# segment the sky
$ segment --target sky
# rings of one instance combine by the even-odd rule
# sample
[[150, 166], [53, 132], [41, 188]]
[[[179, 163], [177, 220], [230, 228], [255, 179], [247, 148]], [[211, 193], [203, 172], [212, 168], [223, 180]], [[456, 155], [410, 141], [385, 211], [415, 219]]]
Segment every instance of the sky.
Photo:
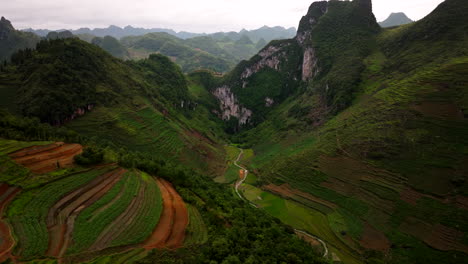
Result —
[[[122, 26], [131, 25], [135, 27], [154, 28], [169, 28], [177, 31], [202, 32], [209, 33], [221, 31], [238, 31], [242, 29], [255, 29], [265, 25], [270, 26], [297, 27], [301, 17], [306, 14], [309, 6], [314, 0], [155, 0], [16, 0], [1, 0], [0, 16], [4, 16], [11, 21], [15, 28], [22, 29], [30, 27], [36, 29], [76, 29], [82, 27], [96, 28], [112, 25]], [[382, 21], [392, 12], [404, 12], [413, 20], [421, 19], [438, 6], [444, 0], [373, 0], [374, 13], [378, 21]]]

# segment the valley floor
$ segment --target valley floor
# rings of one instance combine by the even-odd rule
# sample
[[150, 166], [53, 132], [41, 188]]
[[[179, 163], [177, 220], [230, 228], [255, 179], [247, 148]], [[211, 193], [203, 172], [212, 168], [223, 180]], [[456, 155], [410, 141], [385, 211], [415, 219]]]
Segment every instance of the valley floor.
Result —
[[[284, 223], [294, 228], [296, 234], [303, 239], [311, 244], [312, 247], [326, 258], [336, 262], [355, 264], [363, 263], [357, 251], [339, 238], [333, 231], [329, 225], [326, 214], [318, 210], [314, 210], [299, 203], [282, 197], [255, 186], [257, 184], [256, 177], [244, 167], [245, 159], [241, 158], [245, 151], [252, 152], [252, 150], [244, 150], [239, 148], [239, 153], [236, 160], [232, 164], [239, 168], [239, 177], [234, 186], [235, 191], [239, 198], [249, 203], [256, 208], [264, 210], [271, 215], [279, 219]], [[239, 161], [243, 165], [238, 165]]]

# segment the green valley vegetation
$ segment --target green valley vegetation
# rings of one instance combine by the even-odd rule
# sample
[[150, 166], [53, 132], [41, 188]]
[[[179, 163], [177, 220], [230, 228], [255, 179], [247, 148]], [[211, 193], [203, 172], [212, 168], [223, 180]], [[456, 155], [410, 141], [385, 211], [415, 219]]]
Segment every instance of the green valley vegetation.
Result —
[[[395, 28], [380, 30], [369, 10], [371, 1], [313, 3], [304, 22], [313, 21], [309, 42], [303, 51], [312, 46], [316, 73], [310, 80], [297, 86], [297, 92], [293, 93], [266, 114], [264, 120], [254, 128], [235, 135], [233, 139], [242, 146], [252, 148], [255, 154], [248, 166], [258, 179], [255, 184], [258, 189], [246, 186], [246, 196], [271, 214], [294, 226], [321, 237], [345, 263], [458, 263], [467, 257], [467, 225], [468, 213], [464, 202], [467, 196], [466, 137], [468, 133], [467, 112], [468, 40], [466, 35], [468, 10], [461, 0], [446, 0], [425, 18], [415, 23]], [[224, 83], [230, 85], [239, 105], [249, 107], [255, 115], [265, 113], [250, 104], [235, 87], [248, 80], [246, 88], [256, 92], [262, 91], [259, 86], [249, 84], [264, 73], [262, 69], [245, 80], [241, 75], [251, 64], [239, 66], [234, 78]], [[278, 69], [264, 66], [278, 75], [286, 73], [288, 69], [280, 64]], [[301, 30], [311, 28], [301, 23], [297, 39], [302, 39]], [[318, 222], [325, 227], [320, 230], [315, 229]], [[214, 88], [223, 86], [215, 82]]]
[[[176, 259], [184, 263], [208, 263], [215, 261], [236, 261], [240, 263], [247, 263], [261, 259], [269, 262], [282, 261], [288, 263], [326, 263], [310, 250], [308, 245], [293, 235], [291, 229], [262, 212], [251, 208], [238, 199], [229, 191], [229, 187], [217, 184], [205, 176], [188, 169], [184, 166], [174, 166], [148, 159], [147, 155], [118, 150], [109, 146], [103, 150], [106, 164], [96, 167], [75, 167], [40, 175], [34, 174], [27, 170], [20, 185], [23, 190], [8, 208], [6, 218], [12, 223], [16, 238], [20, 241], [15, 247], [13, 254], [24, 260], [40, 260], [46, 257], [53, 262], [53, 253], [44, 253], [51, 238], [46, 234], [53, 231], [45, 227], [44, 216], [53, 216], [48, 209], [59, 205], [54, 205], [57, 201], [72, 198], [64, 210], [77, 202], [74, 189], [82, 191], [91, 190], [85, 187], [100, 183], [97, 179], [107, 179], [101, 175], [116, 171], [115, 160], [121, 166], [128, 168], [129, 172], [114, 176], [117, 181], [100, 199], [79, 213], [74, 223], [75, 227], [70, 237], [76, 241], [67, 249], [60, 254], [62, 260], [73, 263], [109, 261], [115, 263], [152, 263], [156, 260], [161, 261], [172, 261]], [[116, 224], [111, 220], [130, 208], [130, 202], [136, 195], [138, 189], [147, 188], [138, 207], [152, 210], [138, 216], [148, 215], [157, 219], [161, 212], [159, 193], [150, 175], [156, 175], [172, 182], [187, 204], [191, 221], [187, 233], [187, 247], [176, 251], [154, 250], [141, 250], [138, 243], [146, 236], [140, 230], [151, 230], [157, 222], [145, 217], [141, 218], [135, 217], [132, 227], [135, 232], [127, 232], [113, 238], [109, 249], [94, 251], [93, 242], [105, 231], [107, 226]], [[1, 136], [32, 140], [47, 138], [51, 140], [62, 140], [66, 136], [74, 133], [63, 128], [64, 134], [55, 133], [55, 128], [44, 124], [39, 131], [33, 120], [13, 116], [3, 112], [0, 119], [2, 125]], [[50, 142], [29, 142], [1, 139], [0, 157], [8, 161], [8, 153], [30, 146], [42, 146], [47, 147]], [[96, 147], [96, 139], [77, 137], [74, 140]], [[14, 184], [5, 174], [0, 174], [0, 180], [5, 183]], [[122, 247], [112, 247], [116, 245], [126, 245]], [[115, 231], [124, 229], [110, 229]], [[273, 248], [276, 253], [270, 252]]]
[[[373, 15], [371, 0], [314, 2], [300, 22], [296, 37], [290, 39], [269, 41], [265, 36], [255, 39], [246, 33], [239, 35], [225, 33], [181, 39], [166, 33], [153, 33], [120, 39], [95, 38], [94, 45], [75, 38], [42, 40], [36, 48], [17, 51], [0, 71], [0, 138], [0, 171], [1, 191], [7, 190], [17, 195], [0, 219], [11, 224], [16, 244], [11, 254], [21, 261], [62, 261], [69, 263], [341, 263], [349, 264], [404, 263], [462, 263], [468, 258], [468, 137], [468, 7], [463, 0], [446, 0], [424, 19], [399, 27], [381, 28]], [[34, 158], [17, 159], [12, 153], [31, 146], [33, 151], [54, 148], [69, 154], [68, 148], [85, 146], [72, 167], [62, 168], [58, 161], [53, 172], [39, 173], [20, 165], [37, 162]], [[183, 243], [175, 250], [152, 249], [145, 238], [160, 225], [173, 223], [172, 219], [186, 220]], [[57, 246], [59, 225], [74, 227], [65, 246]], [[241, 173], [235, 164], [247, 167], [248, 177], [240, 187], [240, 200], [233, 186]], [[307, 244], [296, 235], [299, 230], [318, 236]], [[229, 70], [248, 53], [259, 51], [249, 59], [242, 61], [224, 75], [218, 73]], [[78, 203], [91, 195], [97, 199], [92, 203]], [[126, 56], [123, 46], [132, 60], [121, 60]], [[132, 232], [121, 232], [126, 225]], [[80, 144], [63, 145], [61, 141]]]

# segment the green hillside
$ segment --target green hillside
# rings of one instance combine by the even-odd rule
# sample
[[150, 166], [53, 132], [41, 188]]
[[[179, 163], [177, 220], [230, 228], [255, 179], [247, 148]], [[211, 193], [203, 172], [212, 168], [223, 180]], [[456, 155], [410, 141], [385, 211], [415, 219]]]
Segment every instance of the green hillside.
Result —
[[[466, 35], [468, 10], [462, 1], [447, 0], [427, 17], [413, 24], [370, 34], [364, 44], [353, 43], [351, 35], [331, 35], [327, 22], [340, 23], [331, 17], [339, 12], [332, 9], [341, 5], [339, 13], [363, 1], [329, 3], [327, 13], [320, 18], [312, 32], [312, 42], [315, 47], [320, 73], [309, 82], [304, 92], [288, 99], [271, 111], [259, 126], [234, 137], [248, 147], [252, 147], [256, 155], [248, 165], [260, 180], [256, 184], [263, 189], [300, 204], [312, 214], [321, 214], [326, 218], [332, 234], [315, 234], [334, 237], [327, 241], [339, 251], [350, 253], [345, 257], [350, 263], [380, 260], [391, 263], [457, 263], [467, 257], [467, 224], [468, 214], [466, 210], [467, 140], [468, 129], [467, 114], [468, 39]], [[340, 53], [324, 43], [336, 43], [339, 49], [346, 50], [347, 44], [339, 44], [341, 37], [346, 37], [351, 50]], [[273, 210], [271, 213], [287, 222], [295, 220]], [[352, 66], [340, 69], [343, 65], [352, 65], [356, 70], [353, 75]], [[319, 33], [323, 30], [328, 33], [322, 38]], [[314, 234], [312, 223], [308, 227]], [[356, 46], [364, 49], [359, 52]]]
[[171, 58], [176, 63], [180, 66], [185, 73], [199, 69], [210, 69], [219, 72], [224, 72], [229, 70], [233, 63], [220, 57], [217, 57], [207, 52], [185, 44], [183, 40], [168, 34], [169, 33], [151, 33], [141, 36], [121, 38], [122, 45], [128, 49], [131, 58], [140, 59], [148, 57], [152, 53], [160, 53]]
[[422, 20], [397, 27], [382, 28], [376, 21], [371, 0], [335, 1], [314, 1], [301, 19], [295, 38], [266, 42], [274, 32], [269, 27], [259, 28], [255, 40], [247, 30], [181, 39], [166, 33], [154, 33], [117, 39], [111, 37], [95, 38], [89, 43], [77, 38], [45, 38], [33, 49], [19, 49], [0, 70], [0, 261], [39, 263], [290, 263], [398, 264], [402, 263], [451, 264], [465, 263], [468, 258], [468, 9], [465, 0], [445, 0]]
[[[220, 145], [223, 140], [222, 123], [210, 117], [207, 110], [189, 92], [189, 85], [178, 67], [166, 57], [159, 55], [152, 55], [147, 59], [135, 62], [124, 62], [109, 55], [98, 47], [76, 39], [41, 41], [35, 51], [24, 51], [13, 55], [12, 61], [0, 75], [1, 88], [5, 95], [11, 96], [3, 102], [4, 106], [15, 112], [53, 124], [63, 124], [86, 136], [97, 137], [103, 142], [125, 147], [131, 150], [149, 152], [159, 159], [177, 163], [181, 162], [189, 166], [205, 171], [209, 174], [215, 175], [225, 165], [215, 160], [223, 160], [223, 149]], [[208, 163], [206, 159], [214, 161]]]
[[[92, 37], [91, 41], [88, 42], [92, 42], [91, 43], [100, 47], [114, 56], [121, 59], [128, 59], [129, 57], [128, 51], [121, 44], [118, 40], [110, 36], [106, 36], [102, 38], [100, 37]], [[83, 36], [79, 37], [86, 41], [85, 37], [87, 36], [85, 35], [81, 35]]]
[[121, 43], [128, 51], [131, 59], [139, 59], [148, 57], [152, 53], [160, 53], [169, 57], [177, 64], [181, 67], [184, 72], [190, 72], [195, 70], [204, 69], [212, 70], [216, 72], [227, 72], [237, 63], [244, 59], [248, 59], [264, 46], [259, 46], [254, 43], [246, 36], [238, 40], [234, 40], [228, 37], [217, 39], [210, 36], [202, 36], [191, 38], [184, 40], [171, 35], [167, 33], [151, 33], [141, 36], [131, 36], [122, 38]]

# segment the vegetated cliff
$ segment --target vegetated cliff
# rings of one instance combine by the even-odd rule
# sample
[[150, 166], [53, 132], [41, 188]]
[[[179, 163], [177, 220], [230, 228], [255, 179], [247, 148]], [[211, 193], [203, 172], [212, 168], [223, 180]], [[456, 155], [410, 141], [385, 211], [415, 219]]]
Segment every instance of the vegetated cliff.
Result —
[[[238, 120], [238, 126], [252, 126], [261, 123], [274, 107], [293, 95], [297, 96], [307, 91], [312, 93], [323, 102], [320, 107], [324, 105], [329, 110], [321, 114], [335, 113], [347, 107], [352, 99], [352, 94], [360, 77], [363, 68], [362, 60], [370, 51], [373, 39], [380, 29], [372, 12], [372, 5], [370, 1], [356, 1], [351, 2], [327, 1], [314, 2], [310, 7], [307, 14], [301, 19], [296, 37], [289, 40], [273, 41], [269, 44], [250, 60], [240, 63], [233, 71], [226, 75], [218, 87], [211, 87], [212, 93], [216, 95], [220, 101], [219, 115], [224, 121], [233, 118]], [[234, 111], [233, 109], [245, 109], [249, 111]], [[230, 91], [225, 93], [220, 91]]]
[[[345, 43], [342, 28], [321, 27], [327, 24], [340, 25], [339, 20], [331, 20], [336, 10], [331, 6], [352, 4], [344, 2], [329, 2], [328, 12], [322, 16], [312, 33], [312, 40], [318, 60], [319, 73], [309, 82], [309, 90], [278, 105], [263, 123], [237, 137], [248, 146], [253, 146], [256, 156], [252, 162], [262, 187], [280, 194], [293, 193], [290, 197], [327, 219], [331, 234], [342, 242], [326, 241], [338, 245], [338, 249], [357, 261], [372, 263], [377, 259], [384, 263], [458, 263], [467, 258], [468, 210], [467, 158], [468, 108], [468, 39], [466, 34], [468, 27], [468, 7], [464, 0], [446, 0], [424, 19], [406, 26], [381, 31], [368, 38], [370, 45], [360, 50], [362, 42], [347, 35], [349, 45]], [[318, 45], [327, 35], [329, 46]], [[305, 204], [303, 197], [308, 197], [315, 203]], [[355, 72], [343, 79], [347, 69]], [[326, 46], [333, 59], [322, 55], [327, 53]], [[320, 119], [316, 117], [327, 115], [332, 118]], [[316, 200], [328, 209], [315, 205]], [[355, 29], [356, 37], [363, 33]], [[340, 47], [343, 52], [333, 55]], [[354, 80], [345, 85], [344, 80]], [[321, 30], [327, 28], [328, 34]]]
[[0, 23], [0, 63], [4, 60], [9, 60], [10, 56], [17, 51], [21, 49], [34, 48], [36, 44], [40, 41], [40, 37], [32, 33], [24, 32], [19, 31], [15, 30], [10, 21], [1, 16]]

